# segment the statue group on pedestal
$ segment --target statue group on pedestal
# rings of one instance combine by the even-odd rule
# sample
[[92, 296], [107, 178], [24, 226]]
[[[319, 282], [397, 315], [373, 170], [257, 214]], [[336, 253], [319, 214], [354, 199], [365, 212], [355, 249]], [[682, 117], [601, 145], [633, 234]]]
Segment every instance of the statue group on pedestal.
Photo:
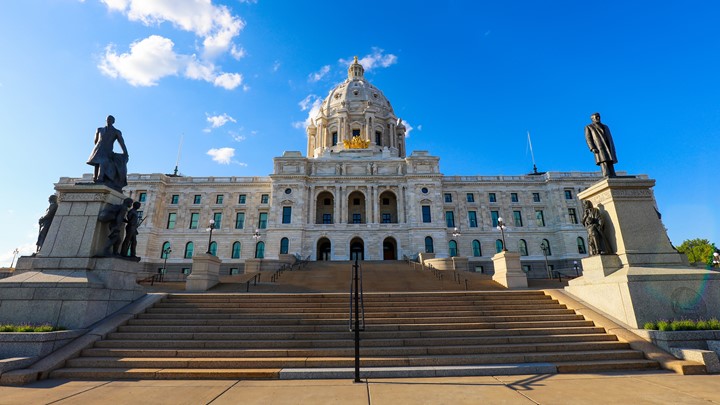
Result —
[[36, 244], [36, 250], [35, 254], [39, 253], [46, 238], [48, 232], [58, 208], [57, 200], [57, 196], [53, 194], [48, 199], [49, 205], [44, 215], [39, 218], [39, 233], [38, 238]]
[[[121, 204], [110, 204], [100, 212], [98, 219], [100, 222], [107, 223], [109, 227], [108, 239], [104, 247], [102, 255], [107, 257], [113, 256], [127, 257], [140, 260], [136, 254], [138, 228], [141, 222], [138, 211], [141, 205], [138, 201], [134, 202], [131, 198], [125, 198]], [[123, 225], [124, 227], [124, 239], [123, 236]]]

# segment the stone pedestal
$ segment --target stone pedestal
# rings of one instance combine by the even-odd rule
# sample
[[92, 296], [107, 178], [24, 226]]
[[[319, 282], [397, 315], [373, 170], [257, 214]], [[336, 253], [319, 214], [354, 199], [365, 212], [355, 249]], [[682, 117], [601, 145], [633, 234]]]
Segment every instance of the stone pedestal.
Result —
[[120, 204], [124, 198], [122, 194], [101, 185], [58, 185], [58, 208], [42, 249], [36, 256], [20, 257], [16, 267], [16, 275], [0, 280], [0, 323], [18, 323], [47, 324], [73, 329], [85, 328], [117, 311], [145, 294], [142, 288], [135, 282], [142, 267], [138, 262], [116, 258], [101, 258], [92, 256], [102, 253], [109, 231], [106, 224], [98, 222], [98, 214], [106, 204]]
[[612, 178], [603, 180], [578, 194], [579, 198], [590, 201], [601, 211], [606, 223], [606, 236], [614, 254], [593, 256], [583, 259], [583, 276], [570, 281], [566, 291], [620, 321], [634, 328], [641, 328], [645, 322], [686, 318], [693, 319], [720, 317], [720, 273], [687, 267], [683, 256], [672, 247], [658, 213], [652, 191], [654, 180], [631, 178]]
[[204, 253], [202, 254], [198, 254], [193, 257], [193, 262], [191, 274], [186, 278], [186, 291], [206, 291], [219, 283], [219, 278], [220, 266], [222, 262], [219, 258], [210, 254]]
[[522, 270], [520, 259], [520, 254], [515, 252], [504, 251], [497, 254], [492, 257], [495, 272], [492, 277], [493, 280], [510, 289], [521, 288], [528, 288], [527, 276]]

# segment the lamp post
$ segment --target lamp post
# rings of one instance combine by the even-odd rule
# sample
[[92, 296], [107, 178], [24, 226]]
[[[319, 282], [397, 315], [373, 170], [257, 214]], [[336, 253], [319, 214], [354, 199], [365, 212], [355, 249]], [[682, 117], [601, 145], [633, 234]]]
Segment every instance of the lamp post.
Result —
[[713, 267], [720, 267], [720, 253], [716, 251], [716, 252], [713, 253]]
[[164, 263], [162, 271], [163, 276], [166, 272], [166, 268], [167, 260], [169, 255], [172, 251], [171, 247], [168, 247], [163, 250]]
[[501, 231], [502, 243], [502, 251], [504, 251], [505, 252], [509, 250], [506, 248], [506, 244], [504, 232], [506, 228], [502, 216], [497, 219], [498, 226], [497, 224], [497, 229]]
[[18, 255], [19, 251], [19, 250], [17, 247], [13, 252], [13, 257], [10, 268], [13, 268], [16, 257]]
[[545, 243], [544, 241], [543, 241], [540, 246], [543, 252], [544, 256], [546, 271], [549, 279], [552, 279], [552, 277], [548, 263], [548, 258], [547, 260], [548, 254], [548, 247]]
[[258, 243], [261, 238], [260, 230], [256, 229], [252, 236], [255, 241], [255, 249], [256, 255], [255, 253], [256, 258], [260, 259], [259, 265], [258, 268], [258, 272], [261, 272], [262, 264], [262, 259], [264, 256], [264, 250], [263, 252], [262, 257], [257, 257], [258, 255]]
[[578, 261], [573, 261], [573, 267], [575, 271], [577, 277], [579, 277], [579, 268]]
[[460, 234], [458, 227], [454, 227], [454, 229], [452, 235], [455, 239], [456, 238], [460, 236], [461, 236], [461, 232]]
[[211, 254], [212, 234], [214, 227], [215, 223], [214, 219], [210, 219], [209, 224], [209, 228], [207, 229], [209, 232], [209, 238], [207, 254]]

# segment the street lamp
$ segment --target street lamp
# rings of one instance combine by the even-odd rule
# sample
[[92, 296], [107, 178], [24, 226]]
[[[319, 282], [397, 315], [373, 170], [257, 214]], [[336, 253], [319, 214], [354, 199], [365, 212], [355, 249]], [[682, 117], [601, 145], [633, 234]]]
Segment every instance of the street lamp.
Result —
[[170, 248], [169, 246], [163, 250], [164, 263], [162, 271], [163, 276], [166, 272], [166, 265], [169, 254], [172, 252], [171, 246]]
[[716, 267], [720, 267], [720, 253], [716, 251], [716, 252], [713, 253], [713, 266]]
[[261, 237], [260, 230], [258, 229], [256, 229], [252, 236], [255, 241], [258, 242]]
[[13, 257], [10, 268], [14, 268], [13, 267], [14, 264], [17, 254], [18, 256], [19, 250], [17, 247], [13, 252]]
[[454, 227], [454, 229], [452, 235], [455, 239], [456, 238], [460, 236], [461, 236], [461, 232], [460, 234], [458, 227]]
[[497, 224], [497, 229], [501, 231], [502, 243], [502, 251], [508, 251], [507, 247], [506, 249], [506, 244], [504, 232], [506, 228], [506, 227], [501, 216], [497, 220], [498, 226]]
[[209, 231], [209, 238], [207, 254], [211, 254], [212, 234], [214, 227], [215, 223], [214, 219], [210, 219], [209, 224], [209, 228], [206, 229]]
[[573, 267], [575, 271], [577, 277], [579, 277], [579, 268], [578, 261], [573, 261]]
[[549, 251], [547, 244], [543, 241], [540, 246], [542, 251], [543, 251], [545, 262], [546, 271], [549, 279], [552, 279], [552, 277], [548, 263], [548, 258], [547, 260], [548, 254], [548, 249]]

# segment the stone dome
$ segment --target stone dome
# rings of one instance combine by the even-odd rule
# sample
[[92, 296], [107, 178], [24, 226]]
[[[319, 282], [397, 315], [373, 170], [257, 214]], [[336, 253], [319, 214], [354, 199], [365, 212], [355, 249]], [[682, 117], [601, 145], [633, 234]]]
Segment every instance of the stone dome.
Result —
[[395, 116], [391, 105], [389, 101], [384, 95], [382, 91], [367, 81], [364, 77], [364, 69], [355, 56], [354, 61], [348, 69], [348, 78], [344, 81], [333, 88], [323, 102], [319, 116], [331, 117], [334, 113], [344, 110], [351, 114], [362, 114], [368, 109], [373, 109], [376, 116], [388, 117], [390, 115]]

